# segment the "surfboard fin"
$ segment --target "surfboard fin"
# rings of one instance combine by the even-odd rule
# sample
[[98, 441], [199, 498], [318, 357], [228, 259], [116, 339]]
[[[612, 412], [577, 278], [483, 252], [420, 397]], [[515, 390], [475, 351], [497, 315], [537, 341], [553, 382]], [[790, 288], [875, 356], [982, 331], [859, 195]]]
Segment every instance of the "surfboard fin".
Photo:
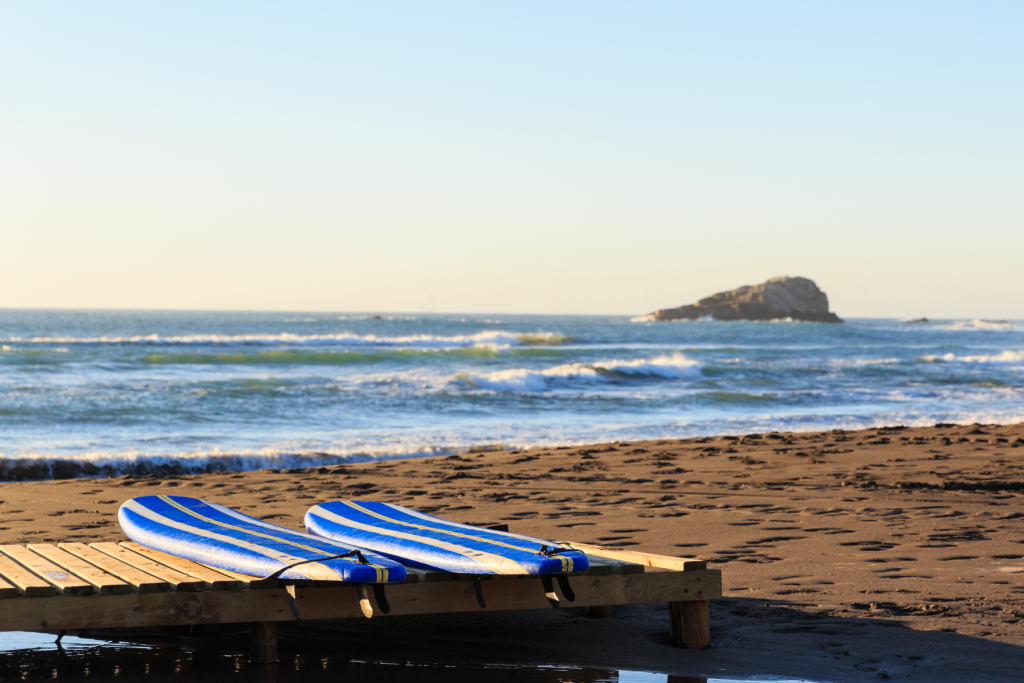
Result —
[[294, 584], [286, 586], [286, 591], [290, 608], [297, 621], [300, 618], [296, 592], [296, 586]]
[[359, 600], [359, 604], [363, 615], [367, 618], [372, 618], [373, 614], [373, 609], [368, 597], [367, 584], [363, 583], [359, 583], [356, 587]]
[[557, 608], [560, 607], [560, 602], [558, 597], [554, 590], [551, 575], [541, 575], [542, 585], [545, 592], [545, 596], [553, 608]]
[[385, 588], [383, 584], [372, 584], [373, 594], [377, 605], [383, 614], [389, 614], [390, 608], [385, 592]]
[[481, 609], [486, 609], [486, 602], [482, 590], [482, 581], [478, 578], [474, 578], [473, 581], [474, 592], [478, 603]]
[[568, 576], [562, 575], [558, 575], [557, 578], [558, 585], [564, 597], [570, 602], [574, 602], [576, 597], [570, 585]]

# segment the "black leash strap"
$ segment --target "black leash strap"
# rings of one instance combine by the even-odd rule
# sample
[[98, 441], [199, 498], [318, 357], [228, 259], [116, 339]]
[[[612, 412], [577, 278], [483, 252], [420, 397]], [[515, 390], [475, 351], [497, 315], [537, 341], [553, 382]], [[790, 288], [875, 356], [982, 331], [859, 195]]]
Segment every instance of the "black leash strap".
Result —
[[370, 564], [368, 560], [362, 555], [361, 551], [357, 549], [352, 550], [341, 554], [330, 556], [303, 560], [286, 566], [263, 578], [264, 580], [280, 578], [281, 574], [290, 569], [307, 563], [320, 562], [335, 559], [340, 559], [355, 556], [360, 564]]
[[547, 544], [542, 544], [538, 554], [545, 556], [554, 556], [563, 553], [575, 550], [571, 548], [565, 548], [552, 546], [550, 549]]

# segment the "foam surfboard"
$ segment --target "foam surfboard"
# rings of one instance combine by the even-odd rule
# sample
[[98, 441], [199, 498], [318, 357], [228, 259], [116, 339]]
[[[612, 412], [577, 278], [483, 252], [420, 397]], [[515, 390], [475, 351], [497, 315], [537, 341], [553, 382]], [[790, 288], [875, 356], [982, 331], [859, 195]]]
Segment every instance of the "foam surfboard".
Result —
[[134, 541], [146, 547], [213, 567], [251, 576], [340, 581], [381, 584], [402, 582], [406, 576], [406, 570], [401, 564], [362, 547], [285, 528], [257, 519], [220, 505], [190, 497], [159, 495], [132, 498], [121, 506], [118, 515], [121, 528]]
[[588, 570], [589, 562], [583, 553], [549, 541], [456, 523], [393, 504], [361, 501], [333, 501], [314, 506], [305, 514], [305, 526], [311, 534], [359, 546], [414, 567], [469, 574], [501, 574], [564, 575]]

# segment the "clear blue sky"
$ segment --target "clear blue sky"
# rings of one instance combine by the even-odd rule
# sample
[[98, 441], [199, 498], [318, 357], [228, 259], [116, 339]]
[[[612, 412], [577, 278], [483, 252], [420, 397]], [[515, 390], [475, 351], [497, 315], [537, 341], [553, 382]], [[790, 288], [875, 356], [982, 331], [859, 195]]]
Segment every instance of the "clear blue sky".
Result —
[[1024, 317], [1024, 2], [274, 3], [0, 2], [0, 306], [605, 313], [643, 313], [777, 275], [805, 275], [818, 281], [842, 316]]

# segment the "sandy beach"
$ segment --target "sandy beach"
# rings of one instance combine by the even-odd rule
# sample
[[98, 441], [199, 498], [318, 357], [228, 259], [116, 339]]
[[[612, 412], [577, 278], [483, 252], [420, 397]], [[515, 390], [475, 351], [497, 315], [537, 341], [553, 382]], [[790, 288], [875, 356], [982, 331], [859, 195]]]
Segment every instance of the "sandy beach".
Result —
[[[713, 649], [681, 652], [667, 647], [665, 606], [621, 609], [613, 619], [585, 619], [578, 609], [498, 616], [470, 614], [445, 618], [444, 637], [412, 637], [423, 628], [423, 618], [295, 628], [292, 633], [342, 631], [344, 646], [387, 659], [390, 648], [373, 644], [375, 628], [408, 630], [412, 644], [389, 653], [406, 659], [419, 655], [455, 661], [511, 661], [633, 668], [694, 676], [772, 674], [823, 680], [867, 680], [884, 676], [928, 680], [1015, 680], [1024, 655], [1024, 426], [945, 426], [651, 441], [523, 451], [498, 451], [300, 470], [8, 483], [0, 486], [2, 543], [123, 540], [116, 517], [117, 506], [130, 497], [161, 492], [203, 497], [290, 528], [302, 528], [302, 514], [316, 502], [338, 498], [383, 500], [470, 524], [507, 522], [513, 532], [670, 555], [702, 557], [723, 570], [726, 598], [711, 605]], [[515, 649], [499, 645], [512, 632]]]

